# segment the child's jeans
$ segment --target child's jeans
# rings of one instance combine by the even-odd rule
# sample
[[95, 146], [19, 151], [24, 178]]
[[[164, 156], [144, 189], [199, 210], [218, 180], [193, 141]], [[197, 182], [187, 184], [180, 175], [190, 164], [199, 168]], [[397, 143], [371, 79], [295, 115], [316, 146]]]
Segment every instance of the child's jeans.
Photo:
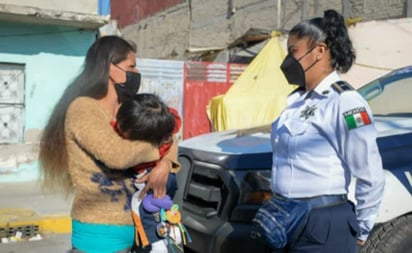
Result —
[[[152, 250], [150, 248], [145, 250], [140, 247], [134, 247], [135, 252], [138, 253], [142, 252], [149, 253], [168, 253], [168, 247], [166, 243], [166, 240], [162, 238], [157, 235], [157, 226], [160, 221], [159, 213], [151, 213], [144, 210], [143, 205], [139, 205], [139, 214], [147, 237], [150, 243]], [[178, 188], [177, 184], [176, 175], [173, 173], [169, 173], [168, 179], [166, 187], [167, 193], [171, 198], [173, 198]], [[151, 191], [147, 192], [151, 194]]]
[[168, 253], [168, 249], [166, 243], [167, 242], [163, 239], [164, 240], [159, 240], [155, 242], [150, 244], [148, 247], [144, 248], [138, 246], [134, 246], [128, 253]]

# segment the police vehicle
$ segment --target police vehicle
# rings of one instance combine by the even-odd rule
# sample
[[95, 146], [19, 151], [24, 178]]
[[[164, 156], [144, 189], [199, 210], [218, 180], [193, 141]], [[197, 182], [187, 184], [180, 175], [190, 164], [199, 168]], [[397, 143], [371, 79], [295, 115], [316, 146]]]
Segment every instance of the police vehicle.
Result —
[[[179, 160], [183, 168], [178, 176], [180, 188], [175, 198], [181, 205], [183, 221], [192, 238], [192, 242], [186, 246], [185, 252], [214, 253], [246, 253], [272, 252], [263, 245], [250, 237], [251, 221], [257, 209], [271, 194], [271, 187], [270, 183], [272, 158], [270, 140], [270, 125], [254, 128], [210, 133], [182, 141], [179, 145]], [[400, 253], [412, 252], [412, 65], [393, 71], [357, 90], [369, 103], [374, 115], [375, 123], [379, 133], [377, 141], [383, 162], [386, 180], [385, 191], [377, 222], [366, 244], [361, 248], [360, 252]], [[354, 198], [351, 190], [349, 197]], [[350, 189], [355, 189], [352, 183]]]

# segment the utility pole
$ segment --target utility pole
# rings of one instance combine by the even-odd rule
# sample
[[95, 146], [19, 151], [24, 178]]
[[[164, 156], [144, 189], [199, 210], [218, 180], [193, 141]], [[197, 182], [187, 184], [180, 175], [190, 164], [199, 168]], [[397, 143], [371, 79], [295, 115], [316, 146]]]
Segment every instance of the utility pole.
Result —
[[314, 0], [314, 16], [317, 17], [323, 16], [323, 15], [320, 9], [320, 5], [319, 0]]
[[342, 0], [342, 17], [343, 15], [344, 19], [347, 19], [351, 17], [351, 7], [350, 0]]
[[277, 0], [277, 31], [279, 31], [281, 27], [281, 0]]
[[301, 0], [302, 5], [301, 14], [301, 20], [304, 20], [308, 19], [308, 2], [307, 0], [303, 0], [302, 2]]

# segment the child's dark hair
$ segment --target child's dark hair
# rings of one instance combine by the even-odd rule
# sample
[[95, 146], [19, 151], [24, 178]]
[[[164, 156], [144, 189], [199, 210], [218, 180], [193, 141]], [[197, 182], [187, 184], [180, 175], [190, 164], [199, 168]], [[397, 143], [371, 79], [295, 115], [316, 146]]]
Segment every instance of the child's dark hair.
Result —
[[342, 73], [346, 73], [351, 67], [356, 57], [352, 43], [349, 37], [347, 28], [345, 24], [344, 19], [339, 13], [334, 10], [325, 10], [323, 18], [319, 17], [303, 21], [293, 27], [289, 34], [297, 37], [298, 38], [309, 37], [311, 40], [311, 46], [315, 46], [316, 44], [322, 42], [326, 44], [330, 51], [331, 59], [331, 64], [333, 68]]
[[175, 118], [165, 103], [155, 94], [142, 93], [136, 95], [133, 100], [127, 101], [121, 105], [117, 113], [117, 126], [121, 134], [128, 139], [135, 140], [140, 140], [149, 142], [155, 145], [160, 145], [172, 136], [175, 124]]

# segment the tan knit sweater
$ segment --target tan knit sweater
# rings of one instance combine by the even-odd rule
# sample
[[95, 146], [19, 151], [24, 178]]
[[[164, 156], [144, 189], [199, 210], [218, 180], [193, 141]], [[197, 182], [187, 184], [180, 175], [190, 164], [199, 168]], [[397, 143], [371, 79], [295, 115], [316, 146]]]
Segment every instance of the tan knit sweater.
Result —
[[[72, 217], [82, 222], [106, 224], [133, 224], [130, 209], [130, 198], [134, 192], [130, 175], [126, 173], [126, 169], [140, 163], [158, 160], [159, 156], [158, 148], [144, 142], [126, 140], [119, 137], [110, 124], [112, 119], [110, 114], [105, 110], [97, 100], [86, 97], [79, 97], [72, 102], [68, 109], [65, 124], [66, 143], [68, 150], [68, 169], [74, 185], [75, 192], [72, 209]], [[174, 161], [174, 172], [179, 169], [177, 161], [177, 143], [175, 143], [166, 157]]]

